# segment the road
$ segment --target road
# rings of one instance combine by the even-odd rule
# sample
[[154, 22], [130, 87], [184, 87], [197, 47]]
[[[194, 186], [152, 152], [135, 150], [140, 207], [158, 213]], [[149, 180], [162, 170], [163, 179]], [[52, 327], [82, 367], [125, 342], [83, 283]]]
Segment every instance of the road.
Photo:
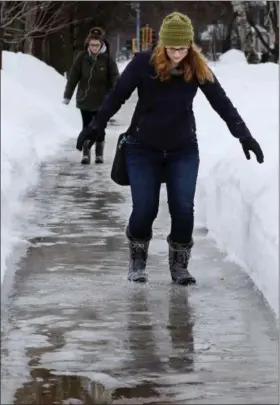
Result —
[[148, 266], [150, 279], [146, 285], [131, 284], [126, 280], [128, 254], [124, 231], [130, 208], [128, 189], [115, 186], [109, 179], [110, 162], [107, 157], [104, 165], [82, 166], [71, 142], [67, 144], [62, 155], [42, 167], [41, 180], [37, 190], [27, 201], [30, 229], [36, 227], [37, 236], [31, 238], [29, 248], [14, 270], [13, 280], [2, 310], [2, 403], [25, 404], [177, 404], [278, 404], [277, 328], [272, 314], [246, 274], [237, 266], [225, 260], [225, 256], [219, 252], [205, 230], [196, 228], [191, 270], [197, 279], [197, 285], [189, 288], [171, 285], [167, 265], [167, 249], [165, 238], [170, 226], [165, 195], [162, 191], [160, 213], [155, 223], [154, 238], [151, 244]]

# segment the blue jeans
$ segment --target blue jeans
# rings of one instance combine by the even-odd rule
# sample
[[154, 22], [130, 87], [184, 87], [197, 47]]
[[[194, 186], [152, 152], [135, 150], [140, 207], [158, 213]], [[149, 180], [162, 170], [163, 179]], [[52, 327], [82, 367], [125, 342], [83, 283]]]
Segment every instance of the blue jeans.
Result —
[[199, 163], [199, 153], [197, 143], [193, 143], [187, 149], [172, 151], [159, 151], [148, 148], [140, 143], [134, 138], [129, 136], [124, 146], [126, 162], [130, 183], [132, 196], [133, 208], [129, 221], [128, 229], [131, 236], [137, 240], [150, 239], [152, 235], [152, 226], [158, 212], [162, 172], [164, 167], [166, 175], [166, 183], [169, 209], [171, 217], [171, 230], [169, 236], [172, 241], [182, 244], [189, 243], [192, 237], [194, 222], [194, 201]]

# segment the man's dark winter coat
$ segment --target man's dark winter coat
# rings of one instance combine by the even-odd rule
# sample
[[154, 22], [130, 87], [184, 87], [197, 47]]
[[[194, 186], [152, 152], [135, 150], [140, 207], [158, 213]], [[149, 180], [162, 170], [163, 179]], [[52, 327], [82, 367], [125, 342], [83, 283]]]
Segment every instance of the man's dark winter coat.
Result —
[[[172, 76], [170, 80], [166, 82], [155, 79], [156, 73], [154, 67], [150, 62], [151, 52], [143, 52], [136, 55], [123, 72], [115, 87], [106, 98], [96, 118], [96, 125], [101, 130], [106, 127], [108, 120], [115, 115], [122, 105], [131, 95], [137, 87], [139, 99], [128, 132], [142, 143], [150, 147], [161, 150], [169, 150], [187, 147], [192, 142], [196, 142], [196, 128], [193, 110], [193, 100], [199, 88], [203, 92], [213, 108], [226, 123], [232, 135], [241, 140], [252, 136], [244, 122], [221, 86], [216, 77], [213, 83], [207, 82], [201, 84], [196, 81], [186, 82], [182, 76]], [[215, 129], [209, 126], [209, 138]], [[207, 119], [201, 115], [200, 120]]]
[[80, 52], [75, 59], [72, 67], [69, 73], [66, 88], [64, 94], [64, 98], [70, 100], [72, 97], [75, 89], [78, 83], [76, 99], [76, 106], [80, 109], [90, 111], [98, 111], [104, 100], [107, 93], [116, 83], [119, 77], [119, 73], [117, 65], [114, 59], [112, 59], [106, 49], [106, 45], [104, 45], [105, 48], [96, 56], [93, 55], [87, 50]]

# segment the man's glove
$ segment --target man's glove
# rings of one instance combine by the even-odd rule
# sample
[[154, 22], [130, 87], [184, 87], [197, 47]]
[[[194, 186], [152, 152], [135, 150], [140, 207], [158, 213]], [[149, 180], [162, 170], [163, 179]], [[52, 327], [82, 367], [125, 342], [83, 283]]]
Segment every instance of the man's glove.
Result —
[[64, 98], [62, 102], [64, 103], [62, 104], [68, 105], [70, 101], [70, 99]]
[[248, 137], [241, 141], [240, 141], [245, 155], [248, 160], [250, 160], [250, 155], [249, 151], [252, 151], [256, 156], [258, 163], [263, 163], [264, 159], [264, 156], [261, 148], [258, 142], [252, 137]]
[[80, 133], [77, 139], [76, 148], [80, 151], [82, 151], [83, 146], [84, 142], [89, 140], [90, 142], [90, 147], [98, 140], [99, 132], [96, 126], [95, 125], [94, 121], [90, 123], [88, 127], [84, 128]]

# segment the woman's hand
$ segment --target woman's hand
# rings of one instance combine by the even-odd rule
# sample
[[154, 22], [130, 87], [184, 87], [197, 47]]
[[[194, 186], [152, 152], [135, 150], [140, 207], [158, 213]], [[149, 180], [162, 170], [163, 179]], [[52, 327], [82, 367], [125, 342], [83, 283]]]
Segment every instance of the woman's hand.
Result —
[[258, 162], [259, 163], [263, 163], [264, 161], [264, 157], [263, 152], [258, 142], [252, 137], [248, 137], [241, 141], [241, 142], [244, 153], [247, 159], [250, 160], [250, 155], [249, 151], [252, 151], [255, 155]]

